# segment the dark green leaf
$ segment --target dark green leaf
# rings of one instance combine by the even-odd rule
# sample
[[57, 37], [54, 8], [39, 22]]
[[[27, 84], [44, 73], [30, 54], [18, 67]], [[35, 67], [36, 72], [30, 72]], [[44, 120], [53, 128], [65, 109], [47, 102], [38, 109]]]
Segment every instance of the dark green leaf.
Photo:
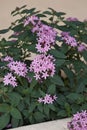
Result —
[[51, 53], [54, 57], [62, 59], [60, 58], [64, 58], [63, 59], [67, 57], [63, 54], [64, 53], [57, 50], [53, 49], [50, 51], [50, 55]]
[[10, 101], [10, 102], [13, 106], [17, 106], [22, 98], [18, 93], [14, 92], [8, 94]]
[[8, 113], [10, 110], [10, 106], [8, 104], [4, 103], [2, 104], [0, 104], [0, 112], [4, 112]]
[[56, 85], [52, 84], [49, 86], [48, 87], [48, 93], [53, 94], [57, 93], [56, 92]]
[[11, 114], [13, 118], [18, 119], [22, 119], [22, 116], [20, 112], [17, 108], [13, 108], [13, 106], [10, 112], [10, 114]]
[[1, 130], [7, 126], [10, 120], [10, 115], [9, 114], [5, 114], [1, 116], [0, 117], [0, 130]]
[[0, 34], [4, 34], [8, 32], [9, 30], [9, 28], [7, 29], [0, 30]]
[[52, 79], [51, 77], [51, 82], [57, 85], [64, 86], [64, 84], [61, 78], [62, 77], [60, 77], [57, 75], [55, 75]]
[[33, 88], [36, 84], [37, 86], [38, 81], [34, 78], [33, 78], [30, 84], [30, 88], [31, 86]]

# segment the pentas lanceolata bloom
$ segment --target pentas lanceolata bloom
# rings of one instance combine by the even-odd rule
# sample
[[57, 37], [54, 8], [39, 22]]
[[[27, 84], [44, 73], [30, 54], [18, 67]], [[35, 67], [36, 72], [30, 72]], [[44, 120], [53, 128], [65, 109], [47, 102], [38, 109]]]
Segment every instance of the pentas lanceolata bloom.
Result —
[[22, 62], [18, 61], [14, 61], [12, 57], [8, 56], [7, 55], [4, 59], [3, 57], [1, 61], [3, 61], [7, 62], [7, 68], [9, 69], [10, 73], [6, 74], [3, 79], [4, 86], [5, 85], [10, 85], [14, 87], [18, 86], [17, 85], [17, 76], [20, 76], [25, 77], [30, 83], [29, 78], [28, 76], [27, 78], [27, 74], [28, 70], [26, 64]]
[[13, 61], [11, 62], [7, 65], [9, 69], [15, 73], [16, 74], [20, 76], [21, 76], [25, 77], [28, 71], [26, 64], [19, 61]]
[[34, 26], [38, 23], [39, 19], [37, 16], [33, 15], [32, 16], [28, 16], [24, 21], [24, 26], [28, 26], [26, 25], [30, 24]]
[[78, 114], [73, 115], [73, 117], [71, 121], [72, 122], [68, 122], [68, 126], [69, 130], [87, 130], [87, 111], [85, 110], [86, 111], [78, 112], [76, 113]]
[[71, 46], [72, 47], [77, 47], [77, 43], [78, 44], [75, 38], [71, 36], [70, 36], [69, 32], [62, 32], [61, 34], [61, 38], [66, 44]]
[[18, 86], [17, 85], [16, 77], [11, 74], [13, 73], [8, 73], [8, 74], [4, 76], [3, 81], [4, 85], [12, 85], [14, 87]]
[[58, 96], [54, 95], [47, 94], [42, 98], [41, 96], [38, 100], [39, 103], [49, 104], [53, 104], [54, 101], [56, 101], [57, 97]]
[[38, 54], [32, 62], [30, 66], [30, 71], [35, 73], [35, 76], [33, 76], [37, 79], [35, 80], [41, 80], [45, 79], [50, 76], [52, 77], [54, 75], [55, 71], [55, 66], [54, 61], [55, 61], [54, 57], [50, 55], [46, 56], [45, 54], [40, 54], [39, 56]]
[[6, 57], [1, 59], [1, 61], [9, 62], [13, 61], [13, 58], [10, 56], [6, 56]]
[[45, 53], [51, 49], [51, 46], [55, 45], [55, 41], [57, 33], [52, 27], [42, 24], [39, 26], [38, 27], [36, 32], [37, 34], [38, 39], [37, 37], [38, 44], [36, 44], [37, 51], [41, 53]]
[[84, 52], [82, 51], [87, 50], [87, 48], [85, 44], [79, 44], [77, 48], [78, 48], [78, 52]]
[[72, 47], [76, 47], [78, 51], [78, 52], [82, 52], [86, 50], [87, 50], [87, 48], [85, 44], [86, 43], [78, 43], [74, 37], [70, 36], [69, 32], [62, 32], [61, 34], [61, 38], [65, 43], [66, 44]]
[[57, 34], [57, 32], [51, 27], [42, 23], [41, 22], [38, 18], [39, 17], [33, 16], [31, 16], [27, 18], [24, 20], [24, 26], [29, 25], [31, 23], [33, 25], [32, 30], [32, 32], [37, 34], [37, 41], [38, 43], [36, 45], [37, 51], [41, 53], [45, 53], [51, 49], [51, 46], [55, 45], [55, 41]]

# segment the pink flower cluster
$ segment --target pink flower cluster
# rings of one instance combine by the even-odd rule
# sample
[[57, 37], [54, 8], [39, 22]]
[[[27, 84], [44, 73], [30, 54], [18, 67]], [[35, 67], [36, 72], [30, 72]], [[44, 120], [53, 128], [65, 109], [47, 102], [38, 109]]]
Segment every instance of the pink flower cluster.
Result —
[[13, 86], [14, 87], [16, 87], [17, 86], [16, 77], [11, 74], [13, 73], [8, 73], [8, 74], [4, 76], [3, 81], [4, 85], [9, 85], [9, 84]]
[[33, 76], [37, 79], [35, 80], [41, 80], [45, 79], [50, 76], [52, 77], [54, 75], [55, 71], [55, 64], [53, 62], [56, 60], [52, 57], [54, 56], [49, 55], [47, 56], [44, 54], [40, 54], [39, 56], [38, 54], [32, 62], [30, 66], [30, 71], [35, 73], [35, 76]]
[[24, 20], [24, 26], [31, 24], [33, 25], [32, 30], [33, 33], [36, 33], [38, 38], [37, 39], [38, 44], [37, 42], [36, 47], [37, 51], [41, 53], [45, 53], [51, 49], [51, 46], [55, 45], [55, 41], [57, 34], [57, 32], [51, 27], [42, 23], [41, 22], [37, 16], [28, 16], [30, 17], [26, 17], [28, 18]]
[[[8, 74], [4, 76], [3, 81], [4, 85], [9, 85], [9, 84], [13, 86], [14, 87], [18, 86], [17, 85], [17, 83], [16, 75], [24, 77], [26, 78], [26, 77], [28, 70], [26, 64], [22, 62], [18, 61], [14, 61], [12, 57], [8, 56], [4, 57], [6, 58], [2, 58], [2, 61], [4, 61], [8, 62], [7, 66], [9, 69], [10, 73], [8, 73]], [[29, 79], [28, 78], [30, 77], [27, 77], [28, 81]], [[12, 74], [16, 74], [15, 76]]]
[[40, 103], [49, 104], [53, 104], [54, 101], [56, 101], [57, 97], [58, 96], [54, 95], [53, 96], [49, 94], [46, 94], [44, 98], [39, 98], [38, 101]]
[[36, 26], [36, 27], [33, 28], [33, 33], [35, 31], [37, 34], [38, 39], [37, 37], [38, 44], [36, 44], [37, 51], [41, 53], [45, 53], [51, 49], [51, 46], [55, 45], [56, 35], [57, 37], [57, 32], [51, 27], [47, 25], [45, 25], [41, 23], [41, 24]]
[[86, 48], [85, 44], [79, 44], [78, 47], [78, 52], [84, 52], [82, 51], [87, 50], [87, 46]]
[[65, 20], [70, 21], [74, 21], [72, 22], [77, 21], [78, 21], [78, 19], [74, 17], [69, 17]]
[[32, 16], [28, 16], [24, 21], [24, 26], [26, 26], [30, 24], [34, 26], [36, 25], [36, 24], [39, 20], [37, 16], [33, 15]]
[[66, 44], [71, 46], [72, 47], [77, 47], [77, 42], [75, 38], [69, 35], [69, 32], [63, 32], [61, 33], [62, 39]]
[[79, 113], [79, 111], [77, 114], [73, 115], [73, 117], [71, 121], [72, 122], [68, 122], [68, 125], [67, 125], [69, 129], [70, 130], [87, 130], [87, 111], [86, 110]]
[[11, 71], [12, 71], [16, 74], [20, 76], [21, 76], [25, 77], [28, 71], [28, 70], [25, 63], [23, 63], [19, 61], [13, 61], [11, 62], [7, 65]]
[[82, 51], [87, 50], [87, 48], [85, 44], [86, 43], [81, 43], [79, 44], [74, 37], [70, 36], [69, 33], [70, 32], [62, 32], [61, 34], [62, 38], [61, 38], [66, 44], [71, 46], [72, 47], [76, 47], [79, 53], [80, 52], [84, 52]]
[[9, 56], [5, 56], [7, 57], [1, 59], [1, 61], [10, 62], [14, 61], [13, 60], [13, 58]]

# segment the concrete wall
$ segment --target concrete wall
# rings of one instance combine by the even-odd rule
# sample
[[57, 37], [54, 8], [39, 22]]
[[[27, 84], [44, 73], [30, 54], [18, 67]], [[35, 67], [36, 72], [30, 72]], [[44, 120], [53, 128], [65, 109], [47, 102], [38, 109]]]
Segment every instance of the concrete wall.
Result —
[[20, 7], [26, 4], [28, 8], [35, 7], [36, 7], [37, 10], [41, 10], [41, 11], [45, 10], [49, 7], [51, 7], [58, 11], [62, 11], [67, 13], [67, 18], [69, 15], [69, 17], [71, 16], [76, 17], [82, 20], [87, 18], [87, 13], [86, 15], [87, 9], [87, 0], [0, 0], [0, 30], [9, 26], [12, 21], [14, 21], [14, 19], [11, 15], [11, 11], [13, 11], [17, 6]]

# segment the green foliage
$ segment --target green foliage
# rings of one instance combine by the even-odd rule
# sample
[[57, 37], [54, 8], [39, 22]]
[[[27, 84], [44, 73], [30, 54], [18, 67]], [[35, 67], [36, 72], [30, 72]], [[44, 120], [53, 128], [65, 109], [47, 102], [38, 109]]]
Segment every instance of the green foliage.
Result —
[[[9, 124], [13, 125], [11, 127], [13, 128], [24, 125], [32, 124], [40, 122], [48, 121], [72, 116], [72, 114], [77, 112], [78, 111], [87, 109], [87, 49], [82, 52], [78, 52], [77, 48], [76, 48], [69, 46], [61, 39], [60, 32], [64, 31], [65, 32], [70, 32], [70, 35], [75, 38], [78, 43], [80, 44], [84, 42], [85, 46], [87, 43], [87, 22], [77, 21], [67, 21], [65, 18], [65, 13], [63, 12], [58, 12], [51, 8], [48, 8], [48, 10], [43, 12], [38, 11], [37, 12], [35, 8], [27, 9], [26, 10], [26, 5], [23, 6], [19, 8], [18, 6], [11, 14], [13, 16], [20, 16], [13, 24], [12, 22], [11, 26], [6, 29], [0, 30], [0, 34], [4, 34], [10, 31], [14, 32], [10, 35], [8, 39], [2, 38], [0, 41], [0, 52], [3, 56], [1, 57], [10, 56], [14, 58], [14, 60], [22, 61], [27, 64], [28, 69], [32, 61], [32, 54], [33, 54], [37, 55], [38, 53], [36, 47], [37, 41], [37, 37], [36, 33], [32, 33], [32, 25], [27, 25], [29, 26], [24, 27], [24, 20], [29, 16], [35, 15], [38, 16], [41, 21], [41, 22], [54, 28], [54, 30], [57, 30], [58, 32], [56, 39], [56, 41], [54, 47], [46, 53], [46, 55], [48, 54], [52, 55], [55, 59], [55, 75], [52, 77], [47, 78], [47, 79], [42, 82], [35, 79], [35, 75], [31, 72], [27, 74], [27, 76], [32, 79], [29, 83], [26, 77], [17, 77], [18, 85], [17, 87], [13, 88], [10, 85], [4, 86], [2, 81], [0, 79], [0, 130], [5, 129], [7, 129], [7, 125]], [[39, 97], [43, 97], [47, 94], [56, 95], [57, 97], [56, 101], [52, 104], [48, 104], [40, 103], [38, 101]], [[0, 60], [0, 78], [3, 78], [5, 74], [10, 71], [7, 68], [7, 63]], [[14, 36], [15, 33], [19, 33], [15, 35]]]

